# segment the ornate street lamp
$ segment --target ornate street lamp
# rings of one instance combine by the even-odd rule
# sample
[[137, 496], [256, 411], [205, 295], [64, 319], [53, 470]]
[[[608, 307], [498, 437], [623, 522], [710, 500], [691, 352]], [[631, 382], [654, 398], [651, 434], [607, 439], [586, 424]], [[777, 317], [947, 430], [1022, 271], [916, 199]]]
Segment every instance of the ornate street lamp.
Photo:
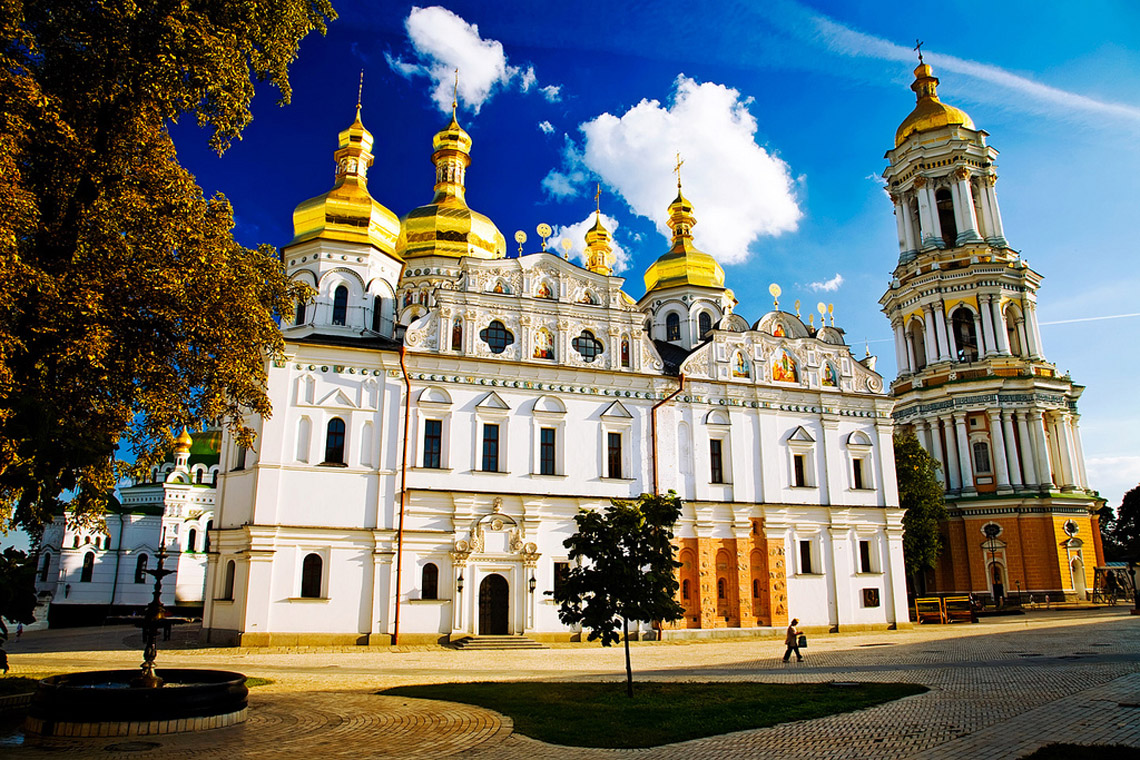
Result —
[[461, 594], [464, 588], [464, 578], [461, 570], [456, 581], [456, 586], [457, 592]]
[[1004, 587], [999, 581], [1000, 576], [997, 571], [996, 558], [996, 552], [1000, 545], [997, 538], [1001, 531], [1000, 526], [995, 523], [989, 523], [983, 527], [983, 532], [988, 538], [983, 547], [991, 553], [991, 564], [989, 570], [989, 575], [993, 591], [995, 609], [1000, 606], [1004, 592]]

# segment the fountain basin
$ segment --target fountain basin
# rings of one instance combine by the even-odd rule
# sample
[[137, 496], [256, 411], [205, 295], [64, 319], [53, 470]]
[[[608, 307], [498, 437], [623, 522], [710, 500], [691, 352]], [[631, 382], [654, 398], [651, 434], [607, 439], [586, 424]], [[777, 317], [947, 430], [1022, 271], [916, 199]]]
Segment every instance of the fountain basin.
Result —
[[157, 669], [156, 674], [166, 682], [162, 688], [137, 688], [129, 684], [140, 675], [138, 670], [89, 671], [50, 677], [39, 682], [23, 728], [27, 734], [42, 736], [102, 737], [171, 733], [224, 727], [243, 722], [246, 717], [248, 691], [243, 674], [227, 671], [188, 669]]

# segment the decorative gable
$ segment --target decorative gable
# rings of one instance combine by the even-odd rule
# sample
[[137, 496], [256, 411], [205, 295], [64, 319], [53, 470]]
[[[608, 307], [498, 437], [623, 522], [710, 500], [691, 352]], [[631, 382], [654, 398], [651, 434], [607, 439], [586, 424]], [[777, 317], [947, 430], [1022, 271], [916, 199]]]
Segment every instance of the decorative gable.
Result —
[[601, 417], [606, 418], [632, 419], [633, 415], [618, 401], [614, 401], [607, 409], [602, 412]]

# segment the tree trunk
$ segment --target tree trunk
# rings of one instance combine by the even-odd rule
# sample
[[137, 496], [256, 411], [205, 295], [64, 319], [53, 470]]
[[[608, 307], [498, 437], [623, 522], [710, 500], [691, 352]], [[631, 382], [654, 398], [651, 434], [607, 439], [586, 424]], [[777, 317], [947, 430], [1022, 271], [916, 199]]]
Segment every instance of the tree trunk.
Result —
[[627, 696], [632, 699], [633, 696], [632, 674], [628, 628], [628, 620], [623, 616], [623, 626], [625, 653], [627, 680]]

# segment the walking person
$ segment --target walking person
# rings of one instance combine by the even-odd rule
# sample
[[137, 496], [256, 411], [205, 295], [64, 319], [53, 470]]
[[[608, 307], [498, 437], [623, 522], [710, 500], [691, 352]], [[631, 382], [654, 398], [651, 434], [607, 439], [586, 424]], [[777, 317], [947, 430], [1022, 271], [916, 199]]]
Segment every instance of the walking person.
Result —
[[795, 627], [798, 623], [798, 619], [792, 619], [786, 633], [785, 643], [787, 648], [783, 658], [783, 662], [788, 662], [793, 651], [795, 652], [798, 662], [803, 662], [803, 657], [799, 648], [798, 636], [802, 633]]

